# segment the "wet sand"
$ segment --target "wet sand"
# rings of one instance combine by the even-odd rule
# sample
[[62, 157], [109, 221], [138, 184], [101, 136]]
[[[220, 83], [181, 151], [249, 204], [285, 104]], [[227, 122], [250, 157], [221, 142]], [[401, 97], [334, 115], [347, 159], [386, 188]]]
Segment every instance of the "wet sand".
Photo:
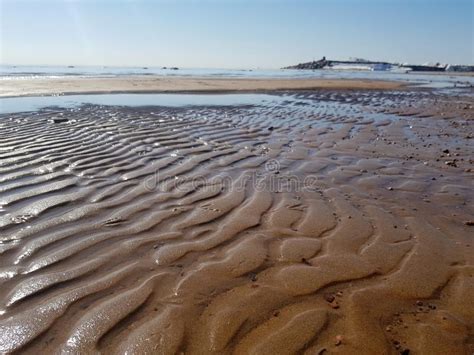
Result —
[[374, 80], [324, 79], [240, 79], [218, 78], [200, 78], [145, 76], [135, 76], [102, 78], [86, 77], [50, 78], [21, 79], [3, 80], [0, 89], [0, 97], [43, 95], [98, 93], [140, 93], [179, 92], [247, 92], [267, 90], [280, 90], [329, 89], [373, 89], [384, 90], [401, 88], [406, 85], [402, 82]]
[[474, 245], [473, 94], [447, 96], [427, 90], [380, 91], [374, 90], [323, 90], [295, 92], [275, 104], [216, 107], [156, 107], [126, 108], [89, 105], [73, 109], [56, 109], [0, 116], [0, 351], [30, 354], [68, 352], [74, 353], [301, 354], [468, 354], [474, 352]]

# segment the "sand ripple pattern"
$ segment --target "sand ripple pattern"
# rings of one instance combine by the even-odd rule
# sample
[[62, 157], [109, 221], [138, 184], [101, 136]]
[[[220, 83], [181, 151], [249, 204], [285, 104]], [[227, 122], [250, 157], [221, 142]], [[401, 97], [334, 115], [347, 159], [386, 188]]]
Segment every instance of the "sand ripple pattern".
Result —
[[278, 102], [242, 107], [135, 108], [95, 106], [4, 115], [0, 119], [0, 352], [44, 353], [191, 354], [320, 354], [328, 352], [379, 354], [409, 351], [434, 354], [469, 353], [474, 351], [474, 266], [472, 228], [466, 221], [473, 221], [473, 109], [463, 109], [470, 98], [443, 97], [452, 109], [452, 117], [438, 118], [433, 110], [442, 95], [420, 90], [399, 92], [361, 92], [327, 91], [280, 95]]

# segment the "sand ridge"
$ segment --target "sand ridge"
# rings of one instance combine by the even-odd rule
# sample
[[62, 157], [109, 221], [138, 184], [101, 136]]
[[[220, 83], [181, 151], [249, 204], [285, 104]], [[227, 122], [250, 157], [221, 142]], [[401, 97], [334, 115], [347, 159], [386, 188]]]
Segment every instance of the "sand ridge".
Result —
[[0, 97], [77, 94], [106, 93], [148, 93], [171, 92], [246, 92], [270, 90], [341, 89], [368, 89], [381, 90], [400, 89], [406, 86], [406, 83], [394, 81], [349, 79], [290, 79], [230, 78], [162, 77], [154, 75], [148, 76], [98, 77], [37, 78], [31, 79], [19, 79], [3, 80], [0, 89]]
[[474, 319], [474, 259], [472, 235], [473, 205], [473, 97], [446, 97], [427, 91], [354, 91], [326, 90], [315, 92], [296, 92], [278, 104], [239, 107], [127, 108], [88, 105], [73, 109], [56, 109], [4, 115], [0, 118], [0, 351], [37, 354], [41, 352], [112, 353], [266, 354], [380, 353], [471, 353], [474, 349], [472, 326]]

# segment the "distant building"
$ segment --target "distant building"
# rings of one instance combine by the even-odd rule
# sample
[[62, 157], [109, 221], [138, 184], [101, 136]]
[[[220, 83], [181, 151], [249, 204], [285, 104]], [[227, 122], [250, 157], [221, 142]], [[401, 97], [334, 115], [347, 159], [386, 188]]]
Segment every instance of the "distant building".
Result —
[[376, 63], [378, 64], [374, 64], [372, 68], [373, 71], [386, 71], [391, 70], [392, 66], [391, 64], [387, 63]]
[[446, 69], [446, 71], [453, 72], [474, 72], [474, 65], [448, 65]]

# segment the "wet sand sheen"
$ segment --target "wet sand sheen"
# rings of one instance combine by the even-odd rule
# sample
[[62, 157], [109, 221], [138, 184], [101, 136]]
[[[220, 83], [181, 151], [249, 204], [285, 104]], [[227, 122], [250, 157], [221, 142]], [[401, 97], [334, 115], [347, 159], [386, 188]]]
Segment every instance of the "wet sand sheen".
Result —
[[211, 107], [121, 107], [88, 105], [76, 108], [1, 115], [0, 120], [0, 352], [42, 353], [107, 353], [274, 354], [369, 353], [472, 353], [474, 313], [473, 200], [473, 97], [442, 96], [431, 91], [338, 91], [299, 92], [284, 100], [256, 105]]

